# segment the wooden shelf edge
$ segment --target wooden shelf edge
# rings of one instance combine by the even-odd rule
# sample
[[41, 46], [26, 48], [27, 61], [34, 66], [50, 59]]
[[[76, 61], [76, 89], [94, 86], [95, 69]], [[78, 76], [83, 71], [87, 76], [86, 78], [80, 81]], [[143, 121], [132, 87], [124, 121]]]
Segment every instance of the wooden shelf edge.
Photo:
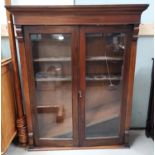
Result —
[[54, 82], [59, 81], [57, 82], [61, 81], [59, 82], [64, 81], [71, 81], [71, 77], [49, 77], [47, 78], [36, 78], [36, 80], [34, 81], [39, 82], [52, 82], [53, 81]]
[[69, 57], [57, 57], [59, 58], [55, 57], [52, 57], [48, 58], [37, 58], [32, 61], [37, 62], [44, 62], [55, 61], [53, 62], [62, 61], [71, 61], [71, 58]]
[[[96, 76], [92, 77], [86, 77], [86, 81], [106, 81], [110, 80], [115, 81], [119, 81], [123, 78], [120, 76], [115, 76], [113, 75], [109, 77], [105, 75], [101, 76], [103, 77], [94, 77]], [[36, 78], [35, 81], [38, 82], [58, 82], [61, 81], [59, 82], [64, 81], [70, 81], [73, 79], [69, 76], [67, 77], [54, 77], [40, 78]]]
[[[71, 58], [69, 57], [57, 57], [59, 58], [55, 57], [51, 57], [47, 58], [37, 58], [32, 61], [37, 62], [60, 62], [67, 61], [71, 61]], [[104, 60], [113, 61], [122, 61], [123, 59], [123, 57], [114, 57], [106, 56], [108, 57], [102, 56], [93, 56], [91, 57], [87, 57], [86, 60], [89, 61], [106, 61]]]

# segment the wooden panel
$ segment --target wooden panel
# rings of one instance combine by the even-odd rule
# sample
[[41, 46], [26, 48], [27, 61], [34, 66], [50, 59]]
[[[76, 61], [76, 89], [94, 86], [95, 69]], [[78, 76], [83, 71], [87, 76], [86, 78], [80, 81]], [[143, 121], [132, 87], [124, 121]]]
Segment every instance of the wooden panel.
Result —
[[[82, 121], [80, 127], [81, 125], [81, 140], [81, 145], [87, 146], [92, 145], [104, 145], [106, 144], [106, 139], [103, 135], [103, 137], [90, 138], [85, 138], [86, 134], [85, 125], [86, 127], [85, 121], [84, 121], [86, 116], [86, 120], [91, 117], [92, 115], [87, 117], [87, 113], [89, 113], [89, 109], [85, 105], [86, 99], [89, 98], [89, 103], [93, 103], [94, 102], [96, 107], [93, 107], [93, 108], [97, 110], [98, 112], [103, 110], [103, 113], [105, 113], [104, 110], [106, 107], [106, 105], [101, 106], [104, 102], [108, 104], [108, 105], [112, 102], [113, 102], [117, 105], [117, 109], [113, 109], [114, 107], [109, 109], [109, 115], [108, 114], [104, 117], [101, 116], [101, 113], [97, 114], [94, 116], [94, 122], [100, 121], [99, 117], [95, 119], [95, 116], [99, 116], [101, 117], [101, 121], [108, 116], [120, 116], [120, 122], [119, 131], [117, 132], [119, 136], [119, 140], [118, 141], [114, 138], [113, 140], [112, 136], [107, 137], [110, 139], [107, 142], [108, 144], [112, 144], [116, 142], [116, 141], [119, 143], [123, 143], [125, 129], [124, 131], [124, 123], [125, 111], [127, 102], [122, 99], [125, 97], [125, 94], [120, 92], [125, 92], [127, 91], [126, 82], [128, 77], [125, 75], [125, 71], [128, 65], [129, 64], [125, 62], [128, 62], [129, 58], [126, 53], [130, 53], [130, 45], [131, 41], [130, 39], [130, 35], [128, 35], [132, 33], [133, 26], [114, 26], [116, 27], [108, 26], [88, 27], [86, 26], [81, 28], [80, 33], [81, 40], [80, 41], [80, 74], [80, 89], [82, 93], [82, 97], [80, 99], [80, 109], [81, 115], [79, 116]], [[125, 35], [125, 41], [124, 46], [125, 44], [124, 57], [124, 67], [118, 67], [122, 65], [122, 62], [119, 66], [118, 64], [110, 67], [113, 68], [114, 73], [117, 71], [118, 74], [120, 74], [120, 70], [122, 70], [122, 75], [121, 79], [123, 79], [122, 84], [122, 91], [119, 92], [123, 95], [121, 97], [118, 90], [117, 94], [118, 92], [117, 96], [114, 91], [106, 91], [108, 83], [98, 83], [98, 88], [94, 81], [91, 85], [91, 83], [87, 80], [87, 89], [89, 85], [90, 85], [89, 91], [87, 90], [87, 94], [88, 94], [85, 99], [85, 94], [86, 84], [84, 78], [85, 80], [85, 75], [89, 71], [89, 72], [92, 70], [94, 69], [96, 74], [97, 73], [103, 72], [105, 67], [99, 70], [100, 67], [105, 65], [103, 64], [104, 60], [99, 66], [95, 68], [95, 63], [92, 63], [94, 67], [90, 67], [90, 70], [90, 71], [88, 67], [86, 67], [86, 62], [88, 66], [89, 63], [91, 63], [83, 60], [87, 60], [86, 57], [86, 53], [85, 55], [86, 50], [90, 51], [90, 55], [94, 51], [95, 55], [92, 56], [94, 56], [98, 54], [103, 56], [106, 50], [105, 48], [106, 46], [102, 47], [99, 43], [100, 41], [94, 44], [94, 40], [91, 44], [91, 48], [88, 46], [86, 46], [86, 35], [90, 34], [91, 33], [95, 33], [99, 35], [100, 33], [105, 34], [110, 33], [110, 36], [113, 32], [113, 34], [124, 33]], [[90, 95], [90, 90], [91, 88], [93, 93], [93, 89], [92, 85], [93, 83], [95, 87], [93, 95]], [[115, 96], [115, 101], [109, 101]], [[101, 128], [100, 123], [98, 123], [98, 128]], [[91, 39], [87, 39], [87, 44], [90, 40]], [[100, 101], [100, 105], [97, 105], [97, 101], [99, 103]], [[118, 100], [120, 104], [116, 104], [117, 102]], [[111, 55], [114, 57], [117, 55]], [[98, 110], [95, 108], [97, 107], [99, 108]], [[103, 127], [106, 128], [106, 125]], [[111, 52], [113, 51], [109, 51], [107, 52]], [[120, 95], [120, 99], [118, 99], [119, 97]], [[112, 119], [108, 121], [112, 121]], [[108, 122], [104, 122], [104, 124], [106, 123]], [[112, 97], [110, 96], [115, 95]], [[107, 69], [104, 70], [107, 71]], [[98, 52], [101, 51], [103, 52]], [[101, 93], [104, 92], [103, 94]], [[96, 98], [96, 103], [95, 101]], [[93, 105], [88, 105], [91, 106]]]
[[[153, 36], [154, 34], [154, 25], [152, 24], [140, 24], [139, 30], [138, 37], [145, 36]], [[1, 25], [1, 36], [4, 37], [8, 37], [8, 30], [7, 25]]]
[[128, 57], [129, 57], [128, 61], [125, 63], [128, 63], [128, 67], [126, 69], [126, 76], [128, 76], [127, 91], [124, 96], [126, 96], [124, 100], [127, 102], [126, 116], [125, 127], [126, 130], [129, 130], [130, 125], [131, 121], [131, 117], [132, 105], [132, 100], [133, 90], [134, 74], [135, 67], [136, 57], [136, 51], [137, 43], [137, 39], [133, 38], [131, 39], [133, 39], [131, 43], [131, 46], [128, 46], [130, 50], [130, 51], [127, 56]]
[[[55, 26], [51, 27], [45, 26], [37, 26], [39, 27], [31, 26], [32, 27], [27, 26], [25, 29], [26, 46], [26, 50], [29, 56], [27, 64], [29, 68], [28, 68], [27, 72], [29, 72], [30, 80], [29, 79], [31, 90], [31, 94], [37, 98], [33, 97], [33, 101], [31, 101], [32, 108], [33, 112], [33, 118], [34, 122], [37, 122], [33, 129], [36, 134], [34, 135], [35, 139], [35, 145], [41, 145], [50, 144], [55, 146], [62, 145], [66, 146], [67, 145], [78, 145], [78, 133], [77, 129], [78, 121], [77, 114], [78, 110], [77, 105], [77, 64], [76, 66], [77, 61], [76, 56], [77, 58], [77, 39], [76, 34], [77, 35], [76, 27], [64, 26]], [[64, 66], [64, 70], [65, 74], [69, 73], [73, 75], [68, 82], [64, 81], [64, 78], [59, 77], [53, 78], [47, 78], [52, 83], [44, 84], [48, 82], [46, 78], [44, 78], [44, 81], [36, 79], [36, 84], [34, 75], [39, 71], [43, 69], [44, 64], [49, 65], [46, 63], [63, 63], [65, 67]], [[62, 105], [65, 104], [65, 117], [62, 123], [56, 125], [55, 120], [55, 114], [47, 112], [47, 109], [42, 109], [44, 113], [38, 113], [35, 111], [37, 105], [44, 106]], [[65, 39], [66, 46], [62, 40], [61, 44], [58, 43], [52, 44], [53, 41], [51, 37], [51, 45], [49, 42], [51, 34], [56, 34], [69, 34], [71, 37], [71, 44], [68, 44]], [[31, 33], [38, 34], [42, 35], [45, 40], [40, 41], [37, 43], [35, 43], [39, 48], [36, 49], [32, 48], [35, 41], [31, 41], [29, 37]], [[48, 62], [46, 61], [42, 62], [42, 61], [37, 62], [33, 61], [33, 57], [38, 59], [38, 56], [33, 54], [38, 52], [40, 57], [45, 58], [55, 56], [59, 59], [51, 59], [55, 61]], [[59, 137], [58, 138], [59, 134], [63, 134], [67, 130], [73, 130], [73, 138], [72, 134], [70, 139], [68, 142], [67, 137], [63, 145], [63, 138]], [[66, 54], [70, 56], [69, 61], [66, 62], [60, 61], [61, 56], [66, 56]], [[56, 114], [61, 117], [62, 109]], [[44, 125], [45, 126], [44, 130], [38, 130]], [[37, 89], [35, 89], [35, 84], [39, 85]], [[53, 89], [55, 84], [56, 84], [57, 89]], [[55, 140], [53, 136], [57, 136], [57, 140]], [[62, 47], [67, 48], [64, 52]], [[33, 62], [35, 66], [33, 70]], [[40, 46], [41, 43], [44, 47]], [[41, 89], [37, 90], [40, 86]], [[72, 79], [72, 85], [70, 84]], [[69, 115], [70, 119], [67, 119]], [[68, 47], [70, 45], [70, 50]], [[67, 53], [70, 52], [70, 55]], [[74, 118], [74, 121], [71, 120]], [[51, 107], [49, 110], [51, 111]]]
[[12, 66], [10, 58], [9, 60], [2, 60], [1, 67], [1, 86], [2, 90], [1, 91], [2, 99], [1, 104], [2, 102], [1, 109], [2, 109], [1, 114], [1, 137], [2, 135], [1, 144], [1, 152], [3, 153], [6, 151], [14, 137], [15, 137], [16, 133], [16, 125], [15, 120], [16, 122], [15, 105], [15, 100], [14, 89], [12, 77]]
[[92, 11], [95, 15], [102, 14], [128, 14], [126, 13], [134, 14], [140, 12], [141, 12], [146, 9], [149, 5], [147, 4], [133, 4], [123, 5], [125, 4], [119, 5], [119, 4], [117, 5], [78, 5], [73, 6], [69, 5], [63, 6], [52, 6], [48, 5], [40, 6], [38, 5], [34, 6], [30, 5], [32, 6], [20, 5], [21, 6], [17, 5], [10, 6], [12, 5], [7, 5], [6, 7], [9, 11], [18, 13], [25, 12], [36, 13], [37, 15], [39, 11], [44, 11], [49, 13], [49, 12], [53, 13], [53, 15], [59, 14], [59, 15], [63, 12], [65, 15], [68, 14], [74, 13], [80, 15], [84, 14], [84, 13], [88, 14], [92, 14]]
[[29, 150], [32, 151], [53, 151], [60, 150], [58, 151], [63, 150], [61, 151], [66, 150], [88, 150], [89, 148], [89, 150], [104, 149], [125, 149], [126, 146], [123, 144], [117, 145], [113, 144], [115, 145], [110, 145], [98, 146], [84, 147], [49, 147], [51, 146], [47, 147], [49, 146], [45, 147], [47, 146], [43, 147], [29, 147]]
[[[36, 17], [36, 16], [31, 14], [31, 16], [26, 16], [21, 14], [16, 16], [15, 17], [15, 24], [20, 25], [18, 24], [27, 25], [39, 25], [42, 23], [39, 21], [43, 21], [48, 25], [103, 25], [114, 24], [112, 25], [121, 24], [127, 24], [136, 23], [134, 24], [141, 22], [138, 20], [140, 20], [138, 15], [120, 15], [117, 17], [112, 16], [114, 15], [109, 15], [105, 16], [99, 15], [97, 17], [93, 15], [89, 16], [76, 16], [72, 15], [68, 16], [54, 16], [48, 15]], [[32, 22], [29, 22], [30, 21]]]
[[129, 45], [127, 47], [129, 51], [126, 55], [127, 58], [129, 58], [127, 62], [126, 60], [127, 67], [125, 69], [125, 75], [128, 81], [125, 87], [126, 91], [124, 92], [124, 96], [123, 101], [127, 103], [126, 107], [123, 109], [122, 113], [125, 113], [126, 116], [122, 118], [124, 122], [124, 128], [125, 130], [124, 139], [126, 146], [129, 146], [129, 130], [131, 121], [132, 103], [133, 90], [134, 76], [135, 69], [136, 55], [137, 40], [139, 29], [139, 24], [135, 24], [133, 30], [134, 31], [130, 33], [129, 36], [131, 44], [127, 44]]
[[[139, 4], [137, 5], [118, 5], [88, 6], [55, 6], [56, 7], [48, 6], [6, 6], [7, 9], [14, 15], [15, 19], [15, 24], [20, 25], [40, 25], [43, 23], [47, 25], [89, 25], [98, 24], [96, 25], [103, 24], [131, 24], [135, 23], [135, 24], [140, 22], [140, 13], [148, 7], [148, 5], [143, 4]], [[42, 14], [39, 13], [42, 12]]]

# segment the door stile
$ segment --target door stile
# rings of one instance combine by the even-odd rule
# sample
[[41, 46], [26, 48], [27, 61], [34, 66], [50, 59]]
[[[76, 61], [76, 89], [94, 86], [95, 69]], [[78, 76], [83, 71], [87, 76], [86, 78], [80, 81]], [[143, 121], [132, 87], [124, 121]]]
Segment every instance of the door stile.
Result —
[[[25, 41], [27, 57], [27, 61], [29, 78], [29, 85], [31, 88], [31, 99], [30, 103], [32, 107], [31, 108], [31, 112], [33, 116], [33, 129], [34, 133], [33, 137], [35, 141], [35, 145], [39, 146], [40, 145], [63, 146], [78, 146], [79, 141], [78, 140], [78, 128], [79, 130], [78, 123], [78, 76], [77, 72], [78, 68], [78, 59], [77, 61], [78, 53], [78, 34], [77, 27], [65, 26], [47, 26], [45, 29], [45, 26], [28, 26], [24, 28], [25, 32]], [[71, 35], [72, 40], [71, 43], [71, 54], [72, 64], [71, 62], [72, 68], [72, 107], [69, 108], [72, 108], [72, 125], [73, 139], [71, 140], [66, 140], [62, 139], [58, 140], [49, 138], [39, 138], [39, 131], [37, 118], [36, 103], [35, 91], [34, 75], [32, 59], [32, 52], [31, 47], [30, 34], [32, 34], [33, 33], [43, 33], [47, 34], [54, 33], [70, 33]]]
[[[35, 106], [36, 106], [36, 101], [35, 101], [36, 99], [34, 93], [35, 95], [35, 91], [34, 88], [35, 90], [34, 76], [32, 60], [32, 52], [31, 47], [30, 34], [29, 29], [26, 28], [28, 27], [24, 27], [25, 43], [26, 58], [27, 62], [27, 68], [28, 68], [27, 72], [29, 79], [28, 84], [29, 82], [30, 91], [29, 89], [30, 97], [30, 103], [28, 103], [32, 106], [31, 107], [30, 111], [32, 115], [32, 122], [33, 122], [32, 126], [33, 130], [32, 135], [31, 135], [34, 140], [34, 145], [38, 145], [39, 142], [37, 137], [39, 136], [38, 123], [37, 117], [36, 119], [37, 114]], [[27, 107], [27, 102], [26, 105]]]
[[132, 36], [133, 30], [132, 26], [130, 26], [126, 33], [127, 37], [126, 35], [126, 48], [124, 57], [124, 61], [123, 78], [123, 87], [121, 109], [121, 123], [122, 121], [120, 131], [121, 142], [122, 144], [125, 139], [125, 134], [128, 134], [125, 128], [126, 117], [127, 113], [127, 108], [128, 104], [127, 106], [128, 100], [127, 102], [128, 90], [128, 85], [130, 76], [129, 72], [130, 60], [132, 58], [131, 55], [132, 53], [131, 48]]
[[86, 45], [84, 33], [82, 28], [80, 26], [80, 43], [79, 60], [79, 69], [80, 67], [79, 80], [80, 84], [79, 85], [79, 145], [82, 146], [83, 146], [83, 144], [85, 137], [85, 93], [86, 85], [85, 81], [86, 69], [85, 70], [86, 62], [85, 63], [86, 55], [85, 50], [86, 46], [85, 48]]
[[[130, 55], [130, 46], [131, 38], [130, 34], [132, 30], [132, 26], [127, 25], [129, 26], [119, 26], [115, 27], [111, 26], [103, 26], [96, 27], [92, 26], [88, 27], [82, 26], [80, 29], [80, 46], [79, 57], [80, 77], [80, 90], [83, 96], [79, 97], [79, 105], [80, 103], [79, 112], [80, 112], [79, 119], [79, 128], [80, 126], [79, 134], [80, 146], [84, 146], [101, 145], [105, 145], [117, 143], [118, 144], [122, 144], [124, 139], [124, 133], [125, 127], [124, 129], [126, 110], [126, 103], [125, 94], [127, 89], [128, 73], [128, 63]], [[86, 33], [101, 33], [99, 32], [106, 33], [124, 33], [127, 35], [126, 38], [127, 39], [126, 44], [127, 49], [125, 50], [124, 61], [124, 69], [122, 73], [123, 82], [122, 89], [122, 97], [120, 107], [120, 127], [119, 131], [118, 136], [106, 137], [99, 138], [97, 139], [91, 138], [87, 139], [85, 135], [86, 135], [85, 130], [86, 124], [85, 120], [86, 114], [85, 108], [86, 86], [86, 39]]]
[[79, 46], [78, 48], [79, 38], [78, 27], [73, 27], [72, 40], [72, 70], [73, 80], [72, 84], [73, 82], [72, 89], [72, 110], [73, 126], [73, 140], [74, 146], [78, 146], [79, 144], [79, 128], [78, 126], [79, 124], [78, 119], [79, 121], [78, 116], [79, 112], [78, 111], [78, 54]]

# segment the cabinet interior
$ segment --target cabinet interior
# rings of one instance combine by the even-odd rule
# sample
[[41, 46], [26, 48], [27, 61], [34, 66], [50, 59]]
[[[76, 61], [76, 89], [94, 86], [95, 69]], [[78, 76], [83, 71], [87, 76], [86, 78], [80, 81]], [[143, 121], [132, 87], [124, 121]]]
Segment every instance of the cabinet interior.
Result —
[[[71, 50], [72, 38], [71, 34], [64, 33], [56, 34], [31, 34], [32, 49], [33, 65], [34, 69], [35, 85], [36, 99], [37, 107], [36, 107], [38, 115], [37, 115], [40, 137], [47, 138], [72, 139], [73, 133], [72, 128], [73, 124], [72, 111], [72, 52]], [[85, 99], [86, 103], [85, 107], [86, 119], [86, 129], [85, 127], [86, 138], [116, 136], [119, 134], [120, 122], [120, 108], [121, 102], [122, 80], [122, 72], [126, 38], [124, 33], [89, 33], [85, 35], [86, 43], [86, 91], [86, 95]], [[59, 122], [57, 120], [58, 110], [61, 114]]]

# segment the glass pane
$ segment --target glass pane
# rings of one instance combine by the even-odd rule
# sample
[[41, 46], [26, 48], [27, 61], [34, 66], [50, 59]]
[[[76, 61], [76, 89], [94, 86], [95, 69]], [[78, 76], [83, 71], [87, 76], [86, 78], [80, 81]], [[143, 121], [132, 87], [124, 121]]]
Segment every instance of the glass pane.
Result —
[[118, 136], [120, 128], [120, 112], [122, 96], [122, 76], [123, 62], [123, 58], [125, 47], [125, 34], [121, 33], [87, 33], [86, 36], [86, 100], [85, 98], [86, 103], [85, 107], [86, 113], [86, 126], [85, 130], [86, 138], [94, 138], [98, 137], [99, 138], [103, 137]]
[[57, 139], [66, 138], [72, 138], [72, 78], [71, 69], [72, 71], [71, 64], [71, 34], [31, 34], [32, 49], [33, 61], [34, 72], [35, 84], [35, 91], [37, 108], [37, 114], [39, 133], [39, 137], [44, 138], [59, 138]]

